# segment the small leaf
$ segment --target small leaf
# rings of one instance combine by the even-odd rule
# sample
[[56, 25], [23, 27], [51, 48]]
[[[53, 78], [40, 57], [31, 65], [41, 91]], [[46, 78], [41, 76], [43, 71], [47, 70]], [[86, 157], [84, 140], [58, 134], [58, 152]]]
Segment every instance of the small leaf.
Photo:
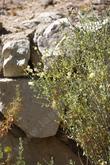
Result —
[[11, 147], [10, 146], [6, 146], [4, 149], [4, 152], [7, 153], [11, 153], [12, 151]]

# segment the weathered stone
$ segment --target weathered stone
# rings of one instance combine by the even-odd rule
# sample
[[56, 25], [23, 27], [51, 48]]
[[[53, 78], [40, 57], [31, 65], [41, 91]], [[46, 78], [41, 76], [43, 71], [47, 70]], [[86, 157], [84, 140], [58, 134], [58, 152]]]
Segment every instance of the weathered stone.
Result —
[[22, 22], [20, 27], [22, 27], [22, 29], [31, 29], [36, 28], [39, 24], [40, 22], [36, 19], [30, 19], [32, 20], [27, 20]]
[[42, 35], [40, 35], [37, 39], [38, 47], [42, 54], [42, 55], [46, 55], [45, 54], [48, 50], [48, 54], [51, 55], [55, 49], [55, 48], [62, 38], [67, 31], [70, 26], [70, 24], [67, 18], [61, 18], [63, 19], [59, 19], [50, 24], [45, 30]]
[[2, 53], [3, 55], [4, 60], [3, 63], [3, 73], [5, 77], [15, 77], [24, 76], [25, 74], [25, 70], [28, 64], [28, 62], [30, 58], [30, 43], [28, 39], [24, 38], [25, 39], [13, 39], [12, 41], [8, 41], [4, 44]]
[[[58, 12], [43, 12], [43, 13], [36, 15], [36, 21], [41, 22], [36, 26], [36, 30], [33, 38], [33, 45], [36, 46], [37, 49], [37, 41], [38, 37], [42, 35], [45, 30], [50, 24], [51, 23], [58, 19], [62, 18], [64, 16]], [[34, 50], [36, 51], [32, 50], [31, 57], [31, 61], [34, 67], [35, 66], [36, 66], [41, 59], [41, 53], [43, 52], [39, 52], [39, 49]]]
[[19, 84], [20, 95], [22, 99], [20, 109], [17, 117], [15, 122], [14, 123], [22, 129], [27, 135], [27, 136], [32, 137], [42, 138], [45, 137], [54, 136], [56, 133], [59, 126], [59, 120], [57, 112], [52, 110], [51, 109], [42, 107], [40, 101], [35, 98], [32, 89], [31, 90], [28, 84], [29, 80], [25, 79], [19, 79], [15, 80], [11, 79], [0, 79], [0, 99], [1, 108], [0, 110], [4, 115], [7, 110], [8, 112], [8, 105], [15, 99], [16, 93], [16, 86], [18, 86]]
[[65, 16], [59, 12], [55, 11], [57, 12], [53, 11], [55, 12], [50, 11], [52, 12], [48, 11], [50, 12], [43, 12], [39, 14], [40, 13], [37, 13], [36, 18], [39, 22], [44, 24], [47, 23], [51, 23], [56, 20], [61, 18]]
[[[48, 137], [50, 138], [46, 138], [38, 139], [39, 138], [30, 139], [30, 140], [26, 138], [23, 141], [23, 150], [24, 148], [23, 155], [24, 159], [26, 163], [26, 165], [36, 165], [37, 163], [38, 162], [42, 164], [43, 165], [50, 164], [51, 157], [52, 159], [53, 157], [54, 163], [56, 165], [68, 165], [71, 159], [74, 163], [75, 161], [75, 165], [81, 165], [82, 163], [82, 159], [78, 149], [78, 155], [80, 156], [77, 156], [75, 152], [76, 149], [75, 146], [73, 152], [70, 147], [55, 137]], [[1, 143], [3, 147], [9, 146], [12, 148], [12, 152], [10, 155], [10, 165], [15, 164], [16, 164], [16, 158], [18, 157], [19, 147], [19, 143], [18, 138], [17, 138], [11, 135], [13, 134], [9, 134], [7, 135], [1, 139], [0, 140], [0, 145]], [[86, 164], [86, 163], [87, 162], [83, 163]]]
[[6, 35], [1, 36], [2, 43], [4, 44], [8, 41], [16, 40], [23, 39], [28, 39], [29, 37], [30, 36], [34, 34], [34, 29], [27, 29], [20, 32], [16, 32], [18, 33], [14, 32]]
[[[44, 59], [44, 65], [45, 63], [44, 67], [48, 67], [49, 63], [51, 63], [52, 60], [54, 60], [54, 56], [55, 57], [59, 50], [58, 51], [58, 46], [61, 41], [62, 40], [64, 36], [68, 31], [71, 27], [71, 26], [67, 18], [62, 18], [60, 19], [59, 19], [50, 24], [43, 32], [42, 34], [38, 36], [36, 34], [34, 37], [34, 41], [36, 41], [38, 46], [38, 48], [42, 55], [43, 61]], [[56, 52], [57, 50], [57, 53]]]
[[[14, 37], [12, 34], [11, 34], [8, 39], [4, 38], [5, 41], [8, 40], [15, 38], [19, 39], [20, 36], [28, 37], [31, 43], [30, 47], [31, 47], [30, 61], [33, 66], [33, 67], [37, 67], [36, 66], [41, 59], [41, 55], [38, 49], [36, 49], [37, 47], [37, 39], [41, 34], [42, 36], [42, 34], [49, 25], [51, 23], [58, 19], [62, 18], [64, 16], [60, 13], [58, 12], [45, 12], [41, 13], [36, 13], [35, 18], [33, 19], [24, 21], [19, 24], [19, 28], [25, 30], [25, 34], [20, 33], [16, 33]], [[36, 30], [34, 36], [33, 38], [33, 36], [34, 30]], [[28, 31], [31, 30], [32, 32]], [[33, 32], [32, 30], [33, 28]], [[18, 35], [19, 34], [19, 37]], [[30, 35], [27, 35], [28, 34]]]
[[55, 21], [55, 20], [60, 19], [63, 17], [64, 17], [61, 13], [57, 12], [44, 12], [40, 14], [37, 14], [36, 19], [41, 23], [37, 26], [35, 34], [33, 41], [35, 41], [33, 42], [37, 44], [37, 38], [41, 35], [42, 35], [45, 30], [49, 25]]

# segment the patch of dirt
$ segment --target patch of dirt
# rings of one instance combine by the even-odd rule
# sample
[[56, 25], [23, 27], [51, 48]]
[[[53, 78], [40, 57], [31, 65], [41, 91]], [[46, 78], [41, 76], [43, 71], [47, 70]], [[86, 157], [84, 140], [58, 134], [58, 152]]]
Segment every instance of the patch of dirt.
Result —
[[58, 11], [64, 14], [66, 14], [66, 9], [69, 4], [75, 6], [79, 6], [87, 4], [91, 3], [90, 2], [90, 0], [56, 0], [54, 5], [50, 5], [45, 8], [41, 5], [40, 0], [1, 0], [0, 3], [0, 22], [2, 22], [4, 27], [7, 27], [5, 28], [11, 31], [15, 31], [14, 30], [12, 27], [16, 26], [16, 23], [19, 23], [23, 21], [32, 19], [36, 17], [39, 13], [44, 12], [54, 11]]

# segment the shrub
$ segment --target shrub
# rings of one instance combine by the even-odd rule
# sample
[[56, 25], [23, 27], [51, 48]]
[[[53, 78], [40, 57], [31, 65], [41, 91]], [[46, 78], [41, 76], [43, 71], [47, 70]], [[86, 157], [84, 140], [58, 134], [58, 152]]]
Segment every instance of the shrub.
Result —
[[11, 130], [11, 127], [14, 121], [17, 116], [18, 112], [20, 111], [21, 101], [19, 89], [18, 85], [16, 88], [16, 95], [12, 102], [6, 107], [6, 111], [4, 119], [0, 124], [0, 138], [7, 134], [9, 130], [10, 128]]
[[[11, 156], [12, 152], [12, 148], [9, 146], [3, 147], [0, 143], [0, 165], [10, 165], [11, 160], [12, 159]], [[24, 149], [23, 146], [23, 142], [22, 138], [19, 138], [19, 146], [18, 155], [16, 159], [16, 162], [13, 164], [11, 163], [13, 165], [25, 165], [26, 164], [24, 159], [23, 154]]]
[[16, 165], [26, 165], [23, 155], [24, 147], [23, 146], [23, 142], [22, 138], [19, 138], [19, 146], [18, 155], [16, 163]]
[[[39, 93], [38, 97], [43, 98], [47, 101], [48, 105], [54, 109], [58, 110], [62, 121], [65, 132], [68, 136], [76, 140], [78, 144], [80, 144], [83, 149], [85, 155], [96, 165], [110, 165], [110, 126], [109, 128], [110, 120], [110, 63], [110, 22], [106, 23], [99, 19], [95, 18], [98, 21], [98, 25], [94, 23], [94, 18], [91, 17], [87, 23], [81, 26], [80, 28], [76, 27], [72, 33], [67, 35], [65, 41], [60, 44], [60, 53], [51, 65], [47, 71], [42, 71], [36, 75], [39, 76], [39, 80], [33, 79], [33, 87], [37, 94], [39, 88]], [[92, 29], [89, 28], [92, 23]], [[109, 16], [107, 19], [109, 20]], [[84, 25], [86, 25], [85, 29]]]
[[[0, 145], [0, 165], [6, 165], [10, 164], [11, 154], [12, 150], [10, 146], [7, 146], [3, 148], [1, 144]], [[5, 156], [5, 161], [4, 159]]]

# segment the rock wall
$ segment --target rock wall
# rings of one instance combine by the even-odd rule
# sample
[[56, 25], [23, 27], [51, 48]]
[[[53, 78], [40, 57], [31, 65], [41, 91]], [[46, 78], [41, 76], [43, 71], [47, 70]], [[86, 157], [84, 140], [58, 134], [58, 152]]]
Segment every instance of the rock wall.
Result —
[[58, 130], [59, 124], [58, 114], [54, 111], [50, 109], [44, 108], [42, 107], [37, 99], [35, 99], [34, 94], [32, 90], [29, 85], [29, 81], [28, 76], [26, 73], [26, 68], [29, 66], [32, 70], [36, 69], [38, 63], [41, 59], [46, 54], [47, 48], [51, 55], [52, 51], [51, 51], [62, 37], [61, 34], [62, 27], [65, 28], [69, 26], [67, 22], [63, 17], [63, 15], [57, 12], [45, 12], [47, 13], [42, 13], [38, 15], [38, 17], [33, 19], [21, 22], [18, 26], [24, 30], [16, 33], [10, 33], [6, 35], [1, 35], [1, 41], [0, 70], [1, 74], [0, 85], [0, 91], [1, 95], [0, 99], [0, 103], [2, 106], [1, 110], [0, 110], [2, 114], [5, 114], [6, 108], [9, 104], [15, 97], [16, 90], [16, 86], [19, 86], [20, 94], [21, 99], [22, 97], [22, 103], [20, 112], [18, 116], [17, 121], [14, 123], [21, 128], [26, 134], [28, 136], [32, 138], [38, 138], [54, 136]]
[[[70, 149], [68, 145], [61, 141], [56, 135], [59, 128], [60, 121], [57, 112], [51, 109], [42, 107], [41, 102], [43, 100], [38, 100], [34, 97], [34, 93], [29, 84], [31, 81], [27, 76], [25, 69], [29, 66], [34, 70], [37, 64], [46, 53], [48, 48], [49, 56], [53, 55], [52, 54], [52, 50], [62, 38], [61, 31], [66, 31], [70, 25], [67, 20], [63, 15], [57, 12], [46, 12], [38, 15], [38, 17], [33, 19], [21, 22], [17, 26], [23, 30], [17, 33], [13, 32], [3, 35], [1, 31], [0, 54], [0, 115], [0, 123], [2, 123], [6, 116], [8, 109], [10, 103], [15, 99], [16, 95], [16, 89], [19, 85], [20, 99], [21, 97], [21, 104], [18, 112], [11, 129], [8, 134], [4, 138], [0, 138], [0, 142], [4, 147], [8, 145], [12, 147], [11, 161], [10, 164], [11, 165], [16, 162], [16, 157], [18, 153], [18, 138], [22, 136], [24, 143], [24, 157], [27, 165], [33, 165], [37, 164], [37, 160], [43, 164], [47, 164], [53, 156], [55, 165], [64, 165], [69, 164], [69, 160], [71, 159], [76, 162], [76, 165], [81, 165], [78, 156]], [[0, 24], [0, 28], [3, 28], [2, 24]]]

